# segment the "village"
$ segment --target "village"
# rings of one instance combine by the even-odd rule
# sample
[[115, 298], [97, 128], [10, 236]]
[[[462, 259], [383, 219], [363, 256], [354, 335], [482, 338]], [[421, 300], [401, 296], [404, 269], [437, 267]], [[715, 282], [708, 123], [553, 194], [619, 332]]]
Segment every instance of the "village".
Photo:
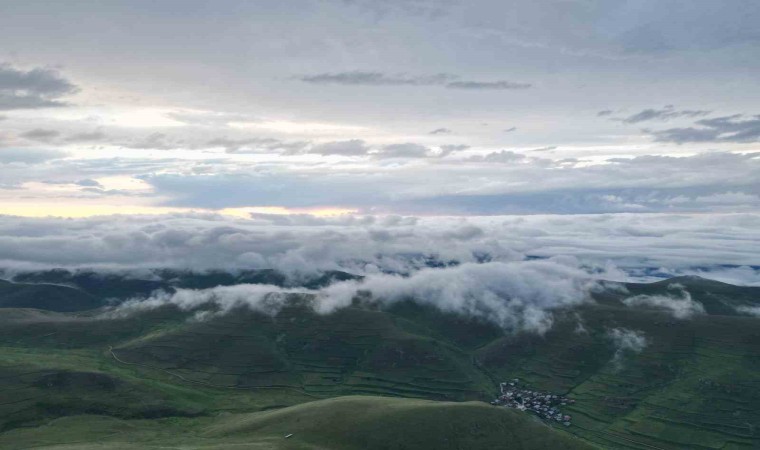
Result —
[[561, 423], [565, 426], [570, 426], [572, 417], [562, 412], [559, 407], [575, 403], [575, 401], [564, 396], [542, 391], [530, 390], [525, 386], [520, 384], [519, 379], [514, 379], [508, 382], [504, 382], [500, 383], [500, 396], [490, 403], [493, 405], [517, 409], [523, 411], [529, 411], [548, 421], [553, 421]]

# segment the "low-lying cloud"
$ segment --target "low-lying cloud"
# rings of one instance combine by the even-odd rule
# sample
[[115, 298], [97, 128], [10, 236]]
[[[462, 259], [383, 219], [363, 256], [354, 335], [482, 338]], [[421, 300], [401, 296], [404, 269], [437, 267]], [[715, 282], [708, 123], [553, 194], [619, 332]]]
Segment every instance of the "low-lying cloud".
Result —
[[645, 349], [649, 343], [644, 332], [637, 330], [633, 330], [625, 328], [613, 328], [608, 331], [608, 336], [614, 345], [615, 349], [611, 362], [615, 370], [620, 370], [623, 366], [625, 358], [630, 355], [639, 353]]
[[206, 309], [196, 312], [195, 319], [206, 319], [216, 316], [226, 315], [235, 309], [243, 307], [270, 315], [276, 315], [285, 304], [290, 296], [309, 294], [304, 290], [284, 289], [276, 286], [268, 285], [240, 284], [231, 286], [220, 286], [208, 289], [195, 290], [191, 289], [179, 289], [173, 292], [160, 291], [145, 299], [132, 299], [120, 304], [104, 313], [101, 317], [110, 318], [122, 317], [171, 305], [176, 307], [183, 311], [193, 311], [206, 306], [214, 306], [212, 310]]
[[739, 306], [735, 308], [738, 313], [752, 316], [756, 317], [760, 317], [760, 306]]
[[205, 306], [214, 306], [198, 312], [195, 317], [202, 318], [226, 314], [239, 307], [272, 315], [276, 314], [292, 296], [299, 296], [309, 302], [319, 314], [328, 314], [351, 305], [353, 301], [363, 293], [370, 293], [370, 301], [386, 307], [401, 301], [410, 300], [437, 308], [442, 311], [480, 318], [498, 325], [509, 331], [527, 331], [541, 334], [550, 329], [554, 320], [552, 311], [577, 305], [590, 299], [589, 293], [594, 285], [593, 277], [578, 267], [576, 260], [560, 259], [537, 261], [494, 262], [478, 264], [470, 263], [454, 267], [426, 268], [407, 276], [384, 274], [370, 275], [363, 280], [335, 283], [318, 291], [302, 289], [284, 289], [274, 286], [245, 284], [200, 290], [180, 289], [173, 293], [159, 292], [148, 298], [129, 300], [106, 313], [106, 317], [119, 317], [172, 304], [184, 311], [192, 311]]
[[63, 267], [108, 270], [134, 270], [160, 267], [201, 270], [275, 269], [293, 275], [339, 270], [362, 275], [385, 273], [410, 274], [431, 265], [519, 261], [532, 258], [572, 257], [591, 270], [606, 270], [606, 278], [617, 280], [651, 280], [658, 276], [698, 275], [744, 285], [760, 285], [760, 243], [757, 238], [760, 216], [753, 214], [686, 215], [682, 214], [631, 214], [457, 217], [424, 217], [389, 215], [354, 215], [319, 217], [306, 214], [294, 215], [254, 214], [249, 220], [206, 213], [147, 216], [95, 217], [76, 219], [0, 216], [0, 267], [11, 269]]
[[681, 284], [673, 283], [668, 286], [668, 290], [672, 291], [674, 295], [639, 295], [627, 298], [622, 301], [629, 307], [648, 307], [666, 310], [672, 314], [676, 319], [685, 319], [705, 313], [703, 305], [697, 301], [693, 300], [689, 292]]
[[588, 300], [593, 279], [572, 261], [561, 260], [498, 262], [477, 264], [470, 263], [448, 268], [425, 268], [407, 277], [383, 274], [371, 275], [363, 280], [333, 284], [322, 291], [317, 310], [325, 312], [349, 305], [359, 291], [368, 291], [379, 301], [387, 304], [412, 299], [419, 303], [431, 305], [443, 311], [483, 318], [510, 330], [526, 330], [542, 333], [546, 332], [553, 324], [552, 310], [573, 306]]

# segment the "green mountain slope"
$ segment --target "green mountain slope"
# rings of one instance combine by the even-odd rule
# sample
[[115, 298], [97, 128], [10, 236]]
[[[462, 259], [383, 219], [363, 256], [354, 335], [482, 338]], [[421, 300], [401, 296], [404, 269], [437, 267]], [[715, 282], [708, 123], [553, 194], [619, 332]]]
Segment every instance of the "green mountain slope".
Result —
[[[608, 448], [713, 449], [747, 449], [760, 447], [760, 318], [737, 314], [735, 306], [760, 306], [760, 290], [690, 278], [661, 283], [626, 285], [627, 292], [617, 289], [596, 293], [597, 302], [556, 313], [554, 327], [543, 336], [529, 333], [508, 334], [487, 321], [459, 316], [408, 301], [381, 309], [377, 305], [353, 306], [329, 315], [317, 315], [303, 304], [309, 299], [295, 298], [274, 317], [242, 309], [198, 321], [189, 313], [166, 307], [126, 317], [99, 318], [96, 312], [62, 313], [30, 309], [0, 309], [0, 425], [5, 439], [21, 426], [37, 425], [58, 417], [97, 414], [127, 420], [107, 426], [150, 428], [211, 421], [217, 414], [259, 411], [345, 395], [372, 395], [441, 400], [490, 400], [497, 394], [499, 381], [517, 377], [536, 389], [567, 393], [578, 401], [564, 411], [573, 416], [572, 427], [551, 428]], [[676, 281], [704, 306], [705, 314], [679, 320], [663, 309], [627, 306], [622, 300], [633, 295], [674, 295]], [[620, 337], [639, 336], [639, 347], [621, 345]], [[297, 441], [304, 448], [318, 448], [330, 441]], [[258, 422], [240, 429], [271, 430]]]
[[106, 304], [94, 296], [75, 288], [61, 285], [16, 283], [0, 280], [0, 308], [32, 308], [63, 312], [70, 312], [94, 309]]
[[265, 449], [360, 450], [388, 449], [407, 450], [484, 449], [589, 449], [593, 447], [569, 435], [555, 431], [529, 416], [477, 402], [455, 403], [373, 397], [343, 397], [312, 402], [278, 410], [248, 414], [230, 414], [211, 418], [152, 421], [122, 421], [82, 416], [54, 422], [45, 427], [33, 429], [19, 429], [0, 435], [0, 448], [18, 449], [31, 447], [53, 449], [112, 449], [180, 447], [190, 449], [221, 449], [226, 448]]

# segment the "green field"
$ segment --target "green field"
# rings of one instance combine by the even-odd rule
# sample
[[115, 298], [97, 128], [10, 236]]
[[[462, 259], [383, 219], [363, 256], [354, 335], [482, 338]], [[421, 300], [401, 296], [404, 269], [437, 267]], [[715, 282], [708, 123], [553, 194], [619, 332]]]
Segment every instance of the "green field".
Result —
[[[605, 448], [662, 449], [748, 449], [760, 447], [760, 319], [736, 314], [734, 307], [760, 304], [759, 288], [742, 288], [699, 279], [681, 279], [693, 298], [703, 304], [706, 314], [682, 320], [654, 308], [628, 308], [621, 301], [626, 295], [666, 293], [671, 282], [628, 286], [629, 294], [612, 291], [598, 292], [595, 303], [556, 313], [554, 326], [546, 335], [508, 334], [489, 322], [450, 314], [409, 301], [383, 309], [370, 305], [349, 307], [329, 315], [317, 315], [296, 298], [274, 317], [243, 310], [202, 322], [191, 320], [192, 315], [167, 307], [122, 318], [102, 319], [93, 311], [59, 312], [17, 307], [0, 311], [0, 449], [70, 444], [69, 448], [140, 448], [175, 444], [192, 448], [497, 448], [564, 448], [585, 443]], [[517, 377], [537, 389], [569, 394], [578, 401], [565, 410], [574, 417], [572, 427], [545, 425], [533, 416], [471, 401], [488, 401], [496, 395], [499, 381]], [[609, 337], [612, 329], [637, 330], [648, 343], [640, 352], [620, 352]], [[8, 284], [4, 294], [38, 308], [50, 303], [33, 288], [34, 298], [12, 291], [30, 286]], [[78, 296], [98, 296], [82, 288]]]

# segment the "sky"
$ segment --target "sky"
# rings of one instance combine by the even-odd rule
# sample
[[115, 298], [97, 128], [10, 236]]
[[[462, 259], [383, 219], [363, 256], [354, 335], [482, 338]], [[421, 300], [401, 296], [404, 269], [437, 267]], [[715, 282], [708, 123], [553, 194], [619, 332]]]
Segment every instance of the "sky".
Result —
[[757, 211], [760, 206], [760, 27], [760, 4], [753, 0], [519, 1], [394, 0], [385, 2], [357, 0], [233, 1], [0, 1], [0, 213], [12, 215], [85, 217], [100, 214], [140, 214], [201, 211], [247, 216], [251, 211], [268, 213], [448, 215], [573, 214], [632, 212], [732, 213]]
[[[547, 260], [554, 264], [614, 279], [646, 279], [656, 276], [696, 274], [741, 284], [760, 285], [760, 3], [754, 0], [530, 0], [446, 0], [140, 1], [0, 1], [0, 266], [14, 270], [55, 266], [129, 270], [161, 266], [201, 268], [276, 268], [291, 273], [338, 269], [363, 273], [413, 273], [432, 260], [471, 264]], [[466, 267], [457, 276], [471, 277]]]

